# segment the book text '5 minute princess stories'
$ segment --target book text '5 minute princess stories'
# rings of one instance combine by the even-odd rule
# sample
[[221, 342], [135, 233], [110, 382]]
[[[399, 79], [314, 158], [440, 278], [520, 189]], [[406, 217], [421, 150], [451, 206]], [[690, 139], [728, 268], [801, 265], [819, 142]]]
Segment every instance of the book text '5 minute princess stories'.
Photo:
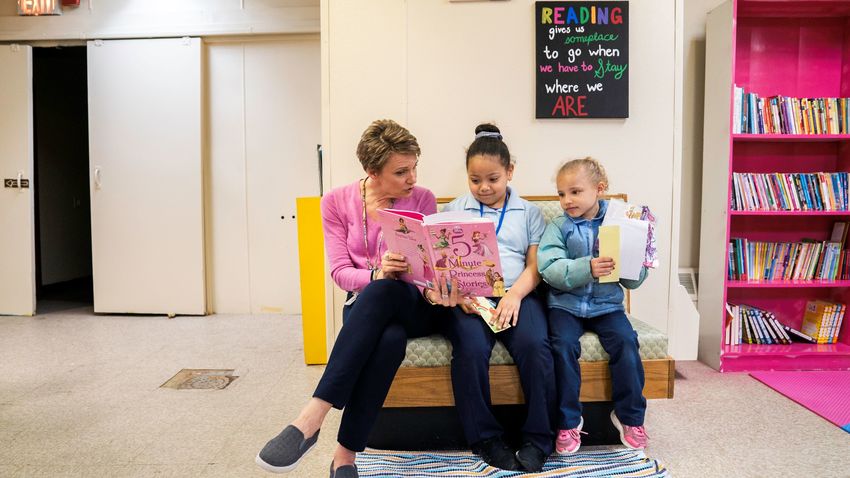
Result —
[[414, 211], [387, 209], [378, 211], [383, 236], [391, 252], [404, 255], [408, 263], [408, 271], [400, 276], [402, 280], [425, 287], [437, 288], [439, 280], [444, 277], [447, 283], [454, 279], [457, 283], [460, 295], [498, 297], [505, 295], [505, 286], [500, 263], [494, 223], [489, 219], [476, 217], [466, 212], [458, 211], [438, 213], [426, 216]]

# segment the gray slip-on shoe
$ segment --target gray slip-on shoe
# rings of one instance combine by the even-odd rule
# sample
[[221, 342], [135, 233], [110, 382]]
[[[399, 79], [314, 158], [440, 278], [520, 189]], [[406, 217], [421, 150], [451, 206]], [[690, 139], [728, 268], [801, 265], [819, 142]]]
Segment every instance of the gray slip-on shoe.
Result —
[[282, 432], [267, 443], [256, 457], [255, 462], [265, 470], [274, 473], [286, 473], [296, 468], [302, 458], [316, 445], [319, 434], [319, 430], [311, 437], [306, 439], [301, 431], [293, 425], [289, 425]]
[[356, 465], [346, 465], [338, 467], [334, 472], [333, 465], [333, 460], [331, 463], [331, 469], [330, 478], [360, 478], [357, 470]]

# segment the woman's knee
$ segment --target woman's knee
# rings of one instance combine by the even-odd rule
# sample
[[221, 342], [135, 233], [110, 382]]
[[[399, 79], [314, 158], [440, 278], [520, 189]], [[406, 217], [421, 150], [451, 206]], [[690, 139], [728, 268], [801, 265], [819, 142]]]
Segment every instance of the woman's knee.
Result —
[[374, 301], [386, 302], [389, 307], [398, 307], [401, 302], [410, 298], [410, 290], [411, 286], [405, 282], [391, 279], [380, 279], [371, 282], [361, 291], [357, 300]]
[[403, 327], [397, 324], [393, 324], [384, 329], [377, 343], [375, 352], [378, 356], [380, 361], [390, 364], [400, 365], [406, 355], [407, 335]]

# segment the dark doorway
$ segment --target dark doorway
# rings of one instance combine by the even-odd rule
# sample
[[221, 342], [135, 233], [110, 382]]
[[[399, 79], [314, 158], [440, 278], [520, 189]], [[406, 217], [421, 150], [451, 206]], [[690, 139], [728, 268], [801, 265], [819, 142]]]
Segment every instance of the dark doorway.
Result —
[[39, 314], [93, 305], [91, 220], [89, 188], [88, 107], [86, 46], [75, 47], [33, 48], [34, 156], [36, 284], [37, 310]]

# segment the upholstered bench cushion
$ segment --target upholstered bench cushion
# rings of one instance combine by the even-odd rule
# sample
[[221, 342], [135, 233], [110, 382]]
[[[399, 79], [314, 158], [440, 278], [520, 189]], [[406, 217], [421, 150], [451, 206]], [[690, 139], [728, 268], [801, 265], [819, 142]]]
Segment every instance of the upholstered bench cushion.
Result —
[[[449, 365], [451, 360], [452, 346], [448, 340], [439, 334], [408, 341], [405, 359], [402, 363], [401, 367], [436, 367]], [[633, 327], [637, 331], [640, 348], [640, 355], [642, 359], [662, 359], [667, 357], [667, 348], [668, 344], [666, 335], [647, 324], [633, 317], [629, 317]], [[582, 351], [580, 361], [607, 361], [609, 356], [602, 347], [597, 335], [591, 332], [586, 332], [580, 339]], [[497, 341], [490, 358], [490, 364], [513, 364], [513, 360], [502, 343]]]

